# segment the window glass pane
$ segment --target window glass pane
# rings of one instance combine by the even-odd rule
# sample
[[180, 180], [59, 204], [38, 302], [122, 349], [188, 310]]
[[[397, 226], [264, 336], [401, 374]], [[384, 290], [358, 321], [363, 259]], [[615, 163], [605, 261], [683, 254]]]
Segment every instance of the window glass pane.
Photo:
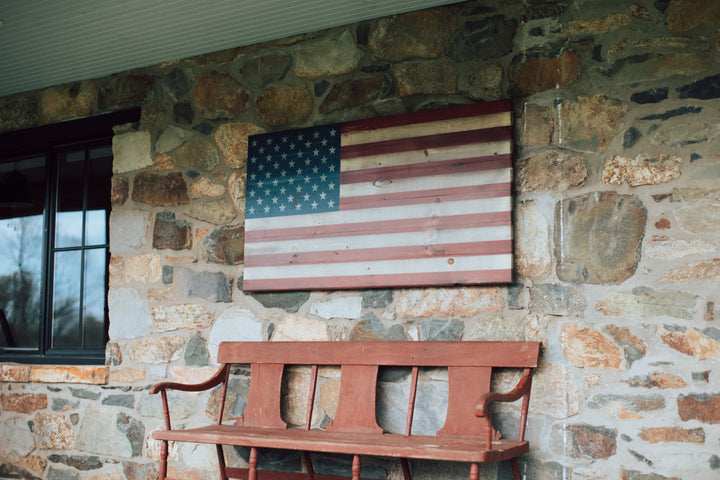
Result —
[[85, 267], [85, 276], [84, 309], [83, 313], [85, 348], [103, 348], [105, 344], [105, 331], [104, 327], [106, 311], [106, 280], [105, 276], [107, 259], [107, 252], [105, 248], [86, 250]]
[[107, 210], [94, 210], [86, 212], [86, 237], [85, 244], [89, 246], [96, 245], [102, 245], [107, 243]]
[[68, 349], [79, 348], [79, 325], [80, 309], [82, 265], [81, 261], [82, 255], [81, 251], [56, 252], [54, 266], [53, 302], [52, 337], [52, 347], [56, 349]]
[[82, 245], [83, 217], [82, 213], [84, 204], [85, 178], [85, 150], [79, 150], [60, 155], [58, 169], [58, 182], [55, 247], [62, 248]]
[[9, 348], [37, 349], [39, 345], [39, 328], [42, 312], [42, 263], [44, 222], [43, 215], [46, 186], [45, 163], [44, 157], [33, 157], [0, 164], [0, 347]]

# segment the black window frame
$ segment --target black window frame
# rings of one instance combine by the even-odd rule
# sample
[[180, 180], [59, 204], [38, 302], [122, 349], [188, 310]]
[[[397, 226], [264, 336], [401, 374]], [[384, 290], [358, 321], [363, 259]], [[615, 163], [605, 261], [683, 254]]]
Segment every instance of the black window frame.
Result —
[[[0, 348], [0, 363], [50, 364], [65, 365], [101, 365], [105, 363], [105, 349], [108, 339], [107, 333], [109, 325], [107, 306], [108, 280], [106, 279], [106, 289], [103, 348], [74, 349], [60, 350], [51, 348], [53, 330], [52, 319], [52, 294], [53, 256], [57, 249], [50, 249], [54, 232], [54, 220], [58, 188], [56, 181], [57, 163], [62, 153], [75, 149], [85, 148], [86, 156], [88, 149], [102, 145], [111, 145], [114, 127], [118, 125], [139, 122], [140, 118], [140, 107], [127, 110], [49, 125], [8, 132], [0, 134], [0, 163], [28, 155], [44, 155], [46, 159], [46, 189], [43, 212], [43, 240], [41, 316], [39, 320], [38, 349], [10, 349]], [[110, 255], [109, 223], [108, 223], [106, 243], [107, 253], [106, 270]]]

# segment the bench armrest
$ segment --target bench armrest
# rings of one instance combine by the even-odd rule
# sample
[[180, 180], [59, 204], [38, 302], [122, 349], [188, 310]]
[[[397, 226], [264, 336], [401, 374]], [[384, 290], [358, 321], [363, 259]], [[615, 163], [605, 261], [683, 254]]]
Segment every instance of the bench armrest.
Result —
[[[475, 412], [476, 416], [487, 418], [491, 425], [492, 407], [492, 402], [513, 402], [521, 398], [523, 398], [519, 436], [519, 440], [524, 440], [524, 434], [527, 417], [533, 370], [532, 368], [524, 368], [522, 376], [515, 387], [511, 391], [506, 393], [492, 392], [482, 395], [476, 405]], [[491, 431], [488, 434], [488, 445], [490, 445], [490, 439]]]
[[149, 393], [154, 394], [161, 393], [163, 414], [167, 431], [171, 429], [169, 406], [167, 399], [167, 390], [175, 390], [191, 392], [196, 392], [208, 390], [218, 385], [224, 384], [219, 404], [218, 420], [218, 424], [221, 424], [226, 394], [228, 375], [229, 377], [230, 364], [224, 364], [211, 378], [204, 382], [196, 384], [187, 384], [171, 382], [162, 382], [154, 385], [150, 388]]

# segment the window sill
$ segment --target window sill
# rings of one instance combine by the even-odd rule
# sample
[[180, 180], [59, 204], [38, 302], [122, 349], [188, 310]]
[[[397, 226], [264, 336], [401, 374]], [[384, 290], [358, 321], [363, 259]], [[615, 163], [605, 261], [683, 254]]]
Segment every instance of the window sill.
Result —
[[42, 365], [28, 365], [4, 363], [0, 365], [0, 382], [31, 383], [61, 383], [84, 384], [104, 385], [108, 383], [109, 369], [107, 366], [64, 366]]

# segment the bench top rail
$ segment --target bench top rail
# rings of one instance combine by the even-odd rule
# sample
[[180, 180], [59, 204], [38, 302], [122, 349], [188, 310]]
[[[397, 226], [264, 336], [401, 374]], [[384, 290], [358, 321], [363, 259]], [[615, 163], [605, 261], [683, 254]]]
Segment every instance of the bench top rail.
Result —
[[339, 365], [414, 366], [437, 367], [498, 367], [533, 368], [537, 366], [540, 352], [540, 342], [487, 341], [371, 341], [369, 342], [222, 342], [219, 347], [218, 356], [218, 363], [258, 364]]

